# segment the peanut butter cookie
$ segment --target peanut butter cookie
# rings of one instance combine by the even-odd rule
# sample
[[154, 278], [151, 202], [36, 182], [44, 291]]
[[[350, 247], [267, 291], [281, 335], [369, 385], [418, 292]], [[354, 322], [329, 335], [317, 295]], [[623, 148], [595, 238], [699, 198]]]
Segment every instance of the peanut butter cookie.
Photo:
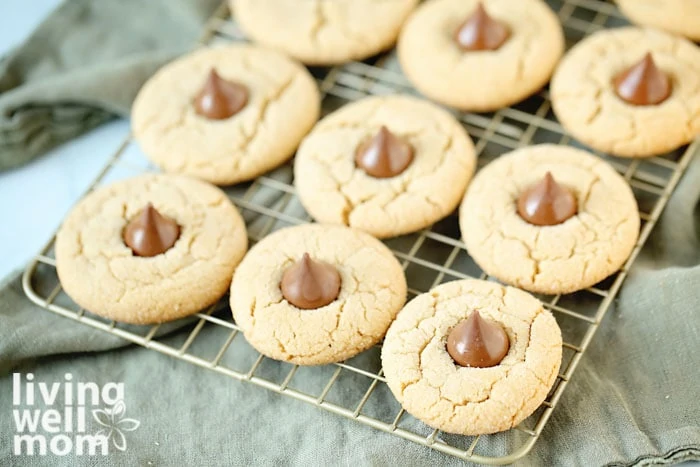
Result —
[[656, 30], [626, 27], [597, 32], [575, 45], [564, 58], [555, 73], [550, 87], [553, 109], [562, 125], [577, 139], [595, 149], [624, 157], [648, 157], [665, 153], [684, 145], [700, 134], [700, 48], [684, 38]]
[[322, 120], [302, 142], [295, 158], [295, 186], [303, 206], [318, 222], [348, 225], [368, 232], [379, 238], [390, 237], [420, 230], [449, 215], [457, 206], [474, 171], [476, 158], [473, 145], [465, 130], [453, 116], [431, 103], [414, 97], [397, 95], [366, 98], [345, 106]]
[[230, 0], [234, 17], [248, 36], [257, 42], [284, 52], [306, 64], [315, 65], [332, 65], [354, 60], [361, 60], [376, 54], [392, 46], [405, 19], [417, 4], [417, 0]]
[[546, 294], [568, 293], [594, 285], [619, 269], [631, 254], [639, 234], [640, 219], [635, 198], [627, 182], [608, 164], [596, 156], [575, 148], [553, 145], [537, 145], [516, 150], [493, 161], [478, 173], [467, 191], [460, 210], [460, 225], [463, 239], [471, 256], [484, 271], [502, 281], [530, 291]]
[[216, 302], [227, 290], [234, 270], [246, 252], [247, 240], [245, 225], [237, 210], [221, 190], [204, 182], [182, 176], [160, 175], [143, 175], [97, 189], [80, 201], [68, 215], [56, 237], [56, 259], [58, 275], [65, 292], [80, 306], [93, 313], [119, 321], [139, 324], [158, 323], [177, 319], [197, 312]]
[[621, 10], [633, 23], [665, 30], [669, 32], [684, 36], [694, 41], [700, 41], [700, 3], [696, 0], [615, 0]]
[[556, 379], [562, 356], [561, 332], [554, 318], [537, 299], [525, 292], [488, 281], [462, 280], [445, 283], [416, 297], [405, 306], [387, 332], [382, 349], [382, 362], [387, 384], [406, 411], [431, 426], [447, 432], [466, 435], [488, 434], [512, 428], [530, 415], [545, 399]]
[[268, 357], [303, 365], [316, 365], [345, 360], [369, 348], [381, 340], [390, 324], [405, 302], [407, 285], [401, 266], [388, 248], [368, 234], [342, 226], [307, 224], [280, 230], [266, 237], [252, 248], [235, 273], [231, 287], [231, 307], [234, 319], [251, 345]]
[[399, 37], [398, 54], [402, 69], [417, 89], [426, 96], [443, 104], [467, 111], [485, 112], [508, 106], [524, 99], [537, 91], [546, 84], [564, 51], [564, 35], [557, 16], [542, 0], [492, 0], [481, 2], [474, 0], [430, 0], [419, 7], [406, 23]]
[[189, 175], [220, 185], [225, 185], [250, 180], [280, 165], [291, 157], [300, 141], [317, 121], [320, 111], [320, 94], [313, 78], [304, 67], [276, 51], [245, 44], [234, 44], [197, 50], [163, 67], [143, 86], [134, 103], [132, 111], [132, 126], [135, 137], [146, 155], [165, 171]]

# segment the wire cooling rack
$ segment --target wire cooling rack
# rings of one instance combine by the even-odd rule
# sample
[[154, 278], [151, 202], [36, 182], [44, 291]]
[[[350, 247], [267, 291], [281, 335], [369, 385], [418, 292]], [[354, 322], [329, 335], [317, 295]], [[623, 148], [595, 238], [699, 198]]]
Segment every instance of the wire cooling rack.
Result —
[[[609, 310], [632, 264], [649, 235], [693, 154], [700, 151], [700, 140], [688, 147], [664, 156], [641, 160], [616, 159], [599, 154], [613, 165], [632, 186], [641, 211], [642, 227], [639, 240], [626, 264], [618, 273], [593, 287], [570, 295], [538, 296], [554, 314], [562, 330], [564, 345], [561, 371], [545, 402], [534, 414], [512, 430], [494, 435], [468, 437], [452, 435], [431, 429], [406, 413], [390, 394], [381, 370], [378, 346], [347, 362], [317, 367], [302, 367], [268, 359], [250, 347], [231, 318], [226, 299], [193, 317], [170, 325], [132, 326], [105, 320], [78, 307], [63, 291], [56, 275], [52, 238], [28, 266], [23, 277], [24, 290], [31, 300], [50, 311], [151, 349], [300, 400], [458, 458], [486, 464], [508, 464], [526, 455], [540, 436], [605, 313]], [[409, 299], [445, 281], [471, 277], [489, 279], [469, 257], [459, 236], [457, 217], [452, 215], [429, 229], [386, 241], [403, 266], [409, 285]], [[554, 119], [546, 90], [524, 102], [489, 114], [456, 114], [474, 140], [481, 166], [509, 150], [535, 143], [575, 144]], [[252, 182], [225, 190], [246, 218], [251, 244], [278, 228], [311, 221], [295, 197], [290, 164]], [[332, 68], [315, 68], [311, 70], [319, 82], [326, 114], [350, 101], [371, 95], [414, 91], [400, 71], [393, 51], [361, 63], [355, 62]], [[568, 45], [602, 28], [627, 24], [612, 3], [596, 0], [549, 0], [564, 26]], [[131, 139], [126, 139], [87, 191], [109, 182], [157, 169], [148, 162]], [[244, 39], [224, 3], [209, 21], [201, 45]]]

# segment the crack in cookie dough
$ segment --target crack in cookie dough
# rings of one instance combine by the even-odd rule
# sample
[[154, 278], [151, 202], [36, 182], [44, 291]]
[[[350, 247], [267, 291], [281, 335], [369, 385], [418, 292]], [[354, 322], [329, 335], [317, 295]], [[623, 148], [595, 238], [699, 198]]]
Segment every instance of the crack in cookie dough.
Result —
[[[401, 385], [401, 396], [408, 386], [423, 381], [430, 386], [438, 391], [440, 399], [446, 399], [452, 403], [452, 407], [464, 406], [468, 404], [476, 404], [484, 402], [490, 399], [492, 390], [500, 380], [494, 379], [488, 388], [482, 389], [480, 393], [475, 397], [466, 397], [469, 393], [459, 394], [459, 400], [455, 400], [449, 397], [443, 396], [441, 385], [432, 385], [430, 377], [425, 374], [426, 365], [423, 364], [424, 359], [423, 354], [430, 345], [444, 346], [445, 336], [436, 336], [426, 342], [424, 347], [418, 351], [420, 377], [406, 385]], [[525, 362], [525, 356], [523, 356], [515, 362], [503, 362], [498, 366], [503, 369], [503, 375], [502, 379], [507, 379], [511, 370], [517, 362]], [[505, 325], [505, 329], [513, 336], [511, 338], [514, 342], [514, 346], [518, 346], [518, 339], [524, 340]], [[532, 327], [530, 327], [524, 345], [529, 345]], [[531, 321], [535, 321], [542, 310], [538, 310]], [[436, 313], [437, 300], [433, 305], [433, 313]], [[536, 373], [528, 368], [527, 370], [531, 371], [533, 375], [537, 377]], [[501, 301], [501, 305], [505, 308], [505, 303]], [[530, 321], [524, 321], [529, 325]], [[433, 342], [436, 338], [438, 342]], [[537, 378], [541, 382], [544, 380]], [[429, 357], [424, 360], [430, 360]], [[518, 415], [516, 413], [513, 418]]]
[[[498, 224], [499, 219], [494, 220], [492, 213], [488, 218], [490, 223], [496, 226], [495, 234], [499, 235], [503, 239], [521, 244], [524, 250], [526, 259], [532, 262], [532, 271], [529, 282], [534, 284], [542, 280], [537, 278], [541, 273], [541, 264], [547, 262], [567, 261], [572, 259], [575, 254], [580, 254], [584, 263], [582, 279], [585, 276], [589, 263], [586, 253], [577, 252], [577, 245], [573, 244], [567, 252], [562, 251], [548, 252], [548, 241], [541, 245], [539, 244], [542, 229], [535, 229], [534, 238], [529, 242], [516, 236], [509, 235], [505, 229]], [[600, 224], [606, 223], [593, 212], [583, 212], [579, 221], [594, 235], [594, 242], [602, 242], [595, 230], [596, 226], [586, 224], [583, 219], [587, 216], [591, 216]], [[580, 211], [586, 211], [588, 202], [593, 186], [601, 181], [596, 175], [586, 188], [582, 188], [580, 205], [584, 207]], [[493, 256], [498, 253], [494, 250], [499, 246], [500, 242], [490, 242], [482, 244], [482, 248], [490, 248]], [[610, 229], [617, 237], [617, 232], [622, 223], [627, 222], [629, 218], [623, 218], [619, 223]], [[589, 249], [595, 247], [594, 243], [584, 245]], [[604, 244], [615, 239], [601, 240]], [[609, 262], [607, 255], [605, 260]]]
[[[700, 47], [684, 39], [659, 31], [627, 27], [598, 32], [582, 41], [568, 52], [552, 78], [551, 91], [553, 109], [561, 123], [575, 138], [596, 149], [624, 157], [648, 157], [664, 153], [687, 143], [700, 134]], [[617, 96], [612, 83], [615, 76], [641, 59], [647, 52], [651, 52], [658, 67], [672, 77], [672, 92], [668, 99], [657, 105], [639, 106], [628, 104]]]
[[[93, 192], [76, 205], [64, 222], [56, 237], [56, 256], [58, 276], [65, 291], [78, 304], [91, 312], [119, 321], [142, 324], [168, 321], [192, 314], [216, 302], [227, 290], [234, 270], [247, 250], [247, 239], [245, 226], [241, 217], [223, 192], [203, 182], [180, 176], [144, 175], [104, 187]], [[176, 221], [181, 227], [180, 236], [171, 249], [162, 254], [148, 258], [138, 257], [123, 243], [122, 232], [127, 223], [150, 201], [160, 212]]]
[[[539, 145], [513, 151], [491, 163], [477, 175], [467, 191], [460, 210], [460, 225], [464, 241], [471, 256], [484, 271], [502, 281], [532, 291], [547, 294], [568, 293], [594, 285], [619, 269], [631, 253], [639, 234], [640, 219], [633, 193], [623, 178], [608, 164], [587, 152], [568, 147], [552, 145]], [[528, 187], [538, 182], [548, 170], [560, 184], [573, 190], [579, 202], [578, 214], [559, 225], [540, 227], [527, 223], [517, 214], [516, 206], [519, 195]]]
[[[241, 126], [242, 138], [236, 151], [242, 154], [247, 158], [251, 157], [249, 149], [259, 135], [264, 134], [260, 131], [267, 119], [269, 109], [280, 102], [282, 97], [290, 88], [296, 77], [292, 77], [281, 85], [270, 97], [265, 99], [260, 103], [259, 116], [250, 133], [246, 133], [244, 128]], [[234, 159], [234, 171], [240, 170], [240, 166], [242, 159]], [[202, 161], [199, 166], [205, 165], [207, 161]]]
[[[471, 435], [491, 433], [511, 428], [531, 414], [544, 400], [558, 373], [562, 354], [561, 333], [552, 315], [544, 309], [539, 301], [525, 292], [491, 282], [475, 280], [464, 280], [445, 283], [427, 293], [417, 296], [406, 305], [388, 331], [382, 349], [382, 363], [388, 385], [405, 410], [433, 427], [452, 433]], [[511, 340], [509, 352], [498, 365], [488, 368], [462, 367], [454, 363], [446, 349], [447, 336], [450, 330], [475, 310], [479, 310], [482, 315], [501, 324]]]
[[[420, 230], [447, 216], [456, 208], [474, 171], [476, 159], [472, 142], [462, 126], [448, 113], [425, 101], [407, 96], [369, 97], [346, 106], [322, 120], [301, 144], [295, 159], [295, 186], [301, 202], [312, 217], [320, 222], [348, 225], [368, 232], [377, 237], [389, 237]], [[395, 177], [384, 179], [373, 178], [355, 166], [354, 153], [358, 145], [375, 134], [383, 124], [411, 144], [415, 152], [415, 158], [405, 171]]]
[[229, 0], [236, 21], [250, 38], [259, 43], [281, 51], [305, 63], [312, 65], [331, 65], [367, 58], [391, 47], [394, 43], [405, 20], [417, 4], [419, 0], [303, 0]]
[[[318, 51], [323, 51], [326, 47], [326, 36], [331, 35], [339, 35], [341, 40], [346, 42], [347, 50], [360, 50], [367, 49], [367, 46], [363, 44], [363, 38], [358, 36], [352, 31], [346, 27], [345, 22], [347, 19], [347, 11], [343, 9], [349, 7], [351, 3], [335, 0], [332, 2], [325, 0], [308, 0], [316, 4], [315, 15], [316, 20], [312, 26], [309, 34], [314, 48]], [[306, 62], [305, 58], [300, 60]], [[324, 53], [329, 53], [329, 51], [325, 51]]]
[[323, 9], [323, 2], [319, 1], [315, 1], [315, 23], [312, 24], [312, 27], [309, 33], [312, 41], [316, 43], [317, 46], [320, 46], [318, 36], [320, 32], [327, 24], [327, 19], [325, 16]]
[[[354, 196], [352, 183], [354, 179], [341, 180], [333, 173], [334, 165], [320, 158], [315, 158], [316, 162], [324, 166], [328, 176], [334, 179], [336, 183], [335, 190], [345, 198], [345, 205], [342, 210], [341, 217], [344, 225], [353, 225], [352, 218], [355, 211], [367, 205], [376, 204], [380, 210], [387, 212], [389, 205], [398, 201], [404, 201], [400, 198], [406, 195], [417, 193], [412, 189], [415, 181], [404, 178], [397, 179], [395, 185], [385, 184], [386, 191], [369, 192], [360, 197]], [[443, 164], [447, 155], [451, 150], [454, 140], [454, 136], [449, 136], [443, 148], [438, 151], [439, 161], [435, 166], [435, 170], [439, 169]], [[435, 215], [442, 217], [441, 213], [447, 209], [439, 200], [433, 200], [429, 193], [424, 193], [423, 200], [434, 208]], [[422, 131], [404, 135], [409, 141], [420, 136]], [[343, 125], [342, 128], [363, 128], [363, 125]], [[447, 210], [451, 211], [454, 207], [449, 206]]]
[[[369, 235], [346, 227], [312, 224], [307, 224], [280, 230], [266, 237], [254, 246], [236, 271], [231, 287], [231, 307], [235, 320], [252, 346], [268, 357], [303, 365], [321, 364], [345, 360], [369, 348], [379, 342], [405, 301], [407, 285], [400, 264], [383, 244]], [[334, 265], [341, 276], [341, 290], [336, 300], [319, 309], [301, 310], [285, 300], [280, 289], [281, 278], [285, 270], [307, 251], [312, 258]]]
[[564, 35], [557, 17], [545, 3], [538, 0], [523, 0], [516, 2], [508, 0], [490, 0], [485, 6], [490, 15], [506, 23], [511, 31], [510, 37], [499, 49], [492, 51], [464, 52], [455, 42], [453, 36], [455, 30], [475, 9], [478, 0], [432, 0], [425, 3], [411, 16], [402, 30], [398, 43], [398, 53], [402, 68], [409, 79], [420, 92], [434, 100], [459, 109], [481, 112], [495, 110], [520, 101], [537, 91], [545, 85], [564, 51]]
[[[132, 115], [132, 125], [135, 137], [148, 157], [166, 171], [183, 173], [219, 184], [230, 184], [252, 179], [283, 163], [292, 156], [298, 144], [318, 119], [320, 111], [320, 95], [314, 80], [304, 67], [275, 51], [245, 44], [236, 44], [227, 46], [200, 49], [163, 67], [145, 84], [134, 103]], [[213, 66], [223, 78], [239, 82], [249, 89], [249, 103], [237, 114], [225, 120], [211, 120], [196, 114], [192, 101]]]

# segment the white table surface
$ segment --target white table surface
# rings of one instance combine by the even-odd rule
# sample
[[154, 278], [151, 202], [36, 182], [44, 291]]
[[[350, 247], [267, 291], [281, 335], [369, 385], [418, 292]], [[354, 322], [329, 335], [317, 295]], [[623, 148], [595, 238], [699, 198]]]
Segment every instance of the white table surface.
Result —
[[[127, 120], [117, 120], [104, 125], [86, 135], [60, 146], [26, 165], [16, 169], [0, 173], [0, 265], [0, 280], [16, 269], [23, 267], [48, 239], [71, 207], [84, 191], [128, 132], [129, 125]], [[59, 4], [61, 0], [0, 0], [0, 56], [20, 44], [31, 31]]]
[[[121, 119], [106, 124], [74, 140], [60, 146], [26, 165], [16, 169], [0, 173], [0, 226], [0, 280], [15, 270], [23, 267], [26, 263], [44, 244], [72, 206], [80, 197], [129, 131], [129, 120]], [[61, 0], [0, 0], [0, 57], [20, 44], [43, 19], [59, 4]], [[699, 462], [682, 463], [686, 467], [700, 466]]]

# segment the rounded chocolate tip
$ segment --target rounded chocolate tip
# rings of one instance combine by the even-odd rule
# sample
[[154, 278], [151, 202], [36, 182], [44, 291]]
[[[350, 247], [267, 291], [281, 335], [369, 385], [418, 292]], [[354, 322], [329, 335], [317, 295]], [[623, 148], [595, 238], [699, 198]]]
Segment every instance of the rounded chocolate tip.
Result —
[[577, 214], [578, 209], [577, 200], [571, 190], [558, 184], [549, 171], [541, 181], [524, 191], [520, 196], [517, 203], [518, 213], [525, 221], [538, 226], [549, 226], [562, 223]]
[[150, 257], [164, 253], [172, 247], [180, 236], [180, 227], [175, 221], [168, 217], [161, 214], [155, 209], [151, 203], [148, 203], [146, 207], [137, 214], [125, 227], [123, 233], [123, 239], [125, 243], [137, 256]]
[[376, 135], [358, 146], [355, 153], [355, 162], [357, 166], [362, 169], [369, 175], [378, 178], [386, 178], [393, 177], [400, 174], [409, 166], [413, 159], [414, 153], [412, 146], [396, 136], [383, 125]]
[[626, 70], [614, 77], [613, 82], [616, 93], [622, 99], [628, 103], [639, 106], [650, 105], [655, 105], [664, 101], [670, 96], [672, 88], [669, 76], [657, 67], [650, 52], [648, 53], [641, 60]]
[[334, 301], [338, 296], [340, 291], [341, 279], [337, 269], [332, 265], [322, 262], [313, 260], [308, 253], [304, 253], [301, 259], [295, 263], [284, 272], [280, 286], [284, 298], [293, 305], [302, 309], [314, 309], [322, 307]]
[[454, 39], [461, 48], [466, 51], [473, 51], [496, 50], [506, 42], [510, 36], [510, 29], [504, 22], [493, 19], [486, 11], [482, 2], [478, 2], [475, 10], [455, 32]]
[[234, 115], [244, 108], [248, 101], [248, 90], [244, 85], [231, 81], [227, 81], [220, 77], [214, 68], [212, 68], [202, 88], [194, 100], [194, 107], [196, 112], [202, 116], [211, 119], [225, 119]]
[[510, 344], [508, 336], [504, 329], [498, 324], [482, 318], [476, 309], [467, 319], [462, 321], [450, 331], [447, 341], [447, 350], [449, 354], [458, 365], [465, 367], [474, 367], [483, 368], [495, 366], [500, 363], [509, 351]]

